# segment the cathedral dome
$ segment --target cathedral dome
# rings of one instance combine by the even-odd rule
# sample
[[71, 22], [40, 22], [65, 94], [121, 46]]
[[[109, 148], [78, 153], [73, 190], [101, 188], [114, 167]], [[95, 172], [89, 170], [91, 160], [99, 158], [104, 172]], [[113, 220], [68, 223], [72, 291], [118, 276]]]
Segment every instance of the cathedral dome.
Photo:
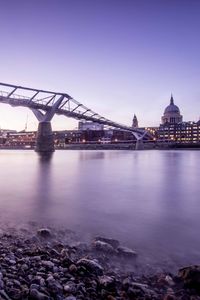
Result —
[[181, 123], [182, 121], [182, 117], [180, 113], [179, 107], [174, 104], [174, 100], [172, 95], [171, 94], [170, 103], [165, 109], [164, 114], [162, 117], [162, 124], [170, 123]]
[[180, 112], [179, 107], [174, 104], [174, 100], [172, 95], [171, 97], [170, 101], [170, 105], [168, 105], [165, 109], [164, 114], [169, 113], [176, 113], [180, 114]]

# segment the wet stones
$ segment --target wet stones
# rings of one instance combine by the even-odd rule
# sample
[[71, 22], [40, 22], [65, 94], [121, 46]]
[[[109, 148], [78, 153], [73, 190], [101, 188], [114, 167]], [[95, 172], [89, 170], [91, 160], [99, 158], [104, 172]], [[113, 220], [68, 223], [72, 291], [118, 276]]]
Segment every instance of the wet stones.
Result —
[[124, 257], [127, 258], [136, 258], [137, 254], [136, 251], [133, 250], [127, 247], [119, 246], [117, 249], [119, 255]]
[[50, 298], [46, 295], [44, 293], [40, 292], [36, 289], [31, 289], [30, 292], [30, 300], [50, 300]]
[[42, 229], [38, 229], [37, 234], [38, 236], [44, 238], [48, 238], [52, 237], [52, 235], [51, 231], [47, 228], [40, 228]]
[[77, 271], [77, 266], [75, 264], [71, 264], [69, 267], [69, 271], [72, 273], [76, 273]]
[[110, 245], [115, 249], [120, 245], [119, 241], [115, 239], [107, 238], [98, 236], [96, 237], [95, 237], [94, 241], [100, 241], [106, 243]]
[[67, 296], [69, 297], [65, 297], [64, 300], [77, 300], [77, 298], [73, 296]]
[[50, 292], [54, 295], [58, 295], [62, 293], [63, 288], [61, 284], [56, 280], [55, 280], [53, 276], [49, 276], [46, 281], [47, 283], [48, 288]]
[[200, 290], [200, 266], [198, 265], [193, 265], [195, 266], [191, 266], [183, 268], [179, 270], [178, 275], [183, 281], [184, 283], [187, 287], [197, 289], [199, 292]]
[[76, 292], [76, 286], [74, 282], [70, 281], [68, 282], [64, 285], [64, 292], [69, 293], [67, 294], [72, 294]]
[[[179, 277], [175, 276], [171, 273], [160, 272], [150, 276], [143, 274], [139, 275], [135, 266], [135, 258], [137, 254], [134, 250], [121, 246], [117, 240], [98, 237], [91, 244], [75, 243], [72, 239], [71, 243], [60, 235], [60, 240], [56, 231], [52, 229], [50, 233], [52, 239], [40, 238], [34, 240], [30, 237], [27, 243], [27, 237], [14, 235], [10, 238], [1, 239], [0, 244], [0, 300], [93, 300], [97, 299], [108, 300], [146, 300], [148, 299], [159, 300], [163, 299], [168, 300], [192, 300], [200, 299], [197, 288], [200, 284], [200, 266], [193, 266], [184, 268], [179, 271]], [[31, 234], [35, 235], [37, 229]]]
[[53, 270], [54, 266], [54, 263], [51, 261], [41, 261], [41, 264], [45, 267], [50, 270]]
[[106, 253], [111, 254], [115, 253], [115, 251], [113, 247], [109, 244], [105, 242], [98, 240], [96, 242], [95, 240], [92, 244], [93, 249], [98, 250], [96, 251], [101, 251]]
[[4, 287], [4, 283], [2, 279], [0, 279], [0, 289], [1, 291]]
[[92, 248], [95, 250], [102, 252], [106, 254], [118, 255], [124, 258], [136, 258], [137, 255], [136, 251], [133, 250], [127, 247], [121, 246], [118, 240], [108, 238], [100, 237], [96, 237], [92, 243]]
[[86, 270], [90, 272], [94, 272], [97, 275], [102, 275], [103, 273], [103, 267], [94, 260], [83, 258], [81, 259], [77, 262], [77, 266], [82, 266], [87, 269]]
[[110, 276], [102, 275], [104, 276], [99, 277], [99, 283], [101, 287], [107, 289], [111, 289], [115, 288], [116, 282], [115, 278]]

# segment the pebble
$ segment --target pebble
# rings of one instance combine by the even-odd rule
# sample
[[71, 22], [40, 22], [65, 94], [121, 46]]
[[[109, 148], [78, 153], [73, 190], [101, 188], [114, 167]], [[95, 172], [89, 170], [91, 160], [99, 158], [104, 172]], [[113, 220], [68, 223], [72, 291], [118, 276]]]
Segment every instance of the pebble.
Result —
[[93, 272], [98, 275], [102, 275], [103, 273], [103, 267], [94, 260], [86, 259], [87, 258], [84, 258], [80, 259], [77, 263], [78, 266], [84, 266], [88, 271]]
[[107, 253], [111, 253], [109, 254], [115, 253], [115, 251], [113, 247], [109, 244], [105, 242], [101, 241], [94, 241], [92, 244], [92, 246], [95, 250], [100, 251]]
[[94, 241], [99, 241], [104, 242], [111, 245], [115, 250], [118, 246], [119, 247], [120, 244], [119, 241], [111, 238], [107, 238], [98, 236], [96, 237], [95, 237]]
[[100, 277], [99, 276], [99, 281], [100, 285], [104, 288], [112, 288], [115, 284], [115, 278], [108, 276], [104, 275]]
[[50, 298], [46, 295], [42, 293], [35, 289], [31, 289], [30, 292], [30, 296], [32, 300], [50, 300]]
[[63, 299], [65, 300], [77, 300], [77, 298], [73, 296], [69, 296], [65, 298]]
[[136, 251], [133, 250], [127, 247], [121, 246], [120, 245], [117, 249], [117, 250], [119, 254], [120, 255], [124, 257], [131, 258], [135, 258], [137, 255]]
[[47, 228], [40, 228], [42, 229], [38, 229], [37, 234], [41, 237], [46, 238], [50, 238], [52, 235], [51, 231]]
[[[120, 246], [118, 241], [107, 238], [96, 237], [92, 244], [93, 247], [79, 245], [77, 242], [75, 247], [73, 240], [71, 245], [65, 242], [63, 233], [57, 234], [52, 230], [43, 228], [36, 232], [43, 238], [33, 239], [30, 233], [29, 238], [12, 234], [3, 235], [0, 241], [0, 300], [90, 300], [94, 299], [110, 300], [151, 299], [158, 300], [162, 299], [167, 300], [200, 299], [200, 292], [198, 288], [200, 285], [200, 266], [190, 266], [179, 270], [178, 277], [168, 273], [161, 272], [152, 276], [143, 275], [139, 276], [132, 272], [126, 272], [126, 265], [131, 266], [136, 264], [129, 260], [125, 260], [124, 257], [133, 258], [137, 255], [135, 251], [126, 247]], [[50, 233], [42, 235], [43, 230]], [[36, 228], [33, 234], [35, 236]], [[46, 238], [51, 236], [51, 239]], [[181, 296], [176, 297], [177, 294]]]
[[69, 267], [69, 271], [72, 273], [78, 272], [77, 271], [77, 266], [75, 264], [71, 264]]

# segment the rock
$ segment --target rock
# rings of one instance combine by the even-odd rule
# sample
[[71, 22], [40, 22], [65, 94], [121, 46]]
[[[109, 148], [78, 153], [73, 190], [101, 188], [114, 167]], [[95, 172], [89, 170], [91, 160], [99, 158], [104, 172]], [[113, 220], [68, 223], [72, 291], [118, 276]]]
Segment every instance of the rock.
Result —
[[94, 260], [86, 259], [87, 258], [83, 258], [81, 259], [77, 262], [78, 267], [79, 266], [82, 266], [86, 268], [89, 272], [93, 272], [97, 275], [102, 275], [103, 273], [103, 269], [101, 265], [99, 264]]
[[42, 293], [35, 289], [31, 289], [33, 290], [30, 290], [30, 299], [33, 300], [50, 300], [50, 298], [46, 295]]
[[170, 286], [176, 285], [175, 284], [171, 276], [167, 275], [166, 274], [165, 279], [166, 283]]
[[168, 294], [165, 295], [163, 300], [176, 300], [177, 299], [174, 295]]
[[116, 300], [116, 298], [111, 295], [108, 295], [107, 298], [107, 300]]
[[62, 259], [62, 263], [63, 267], [68, 267], [73, 264], [73, 261], [67, 256], [66, 256]]
[[68, 282], [64, 285], [64, 291], [69, 294], [72, 294], [76, 292], [76, 284], [75, 286], [74, 282], [70, 281]]
[[14, 259], [10, 259], [8, 260], [9, 264], [14, 265], [16, 264], [16, 261]]
[[131, 258], [135, 258], [137, 255], [137, 253], [133, 250], [127, 247], [119, 246], [117, 249], [119, 255], [124, 257]]
[[200, 266], [196, 265], [192, 266], [186, 267], [185, 268], [181, 268], [178, 273], [178, 276], [182, 279], [184, 283], [187, 287], [196, 289], [200, 291]]
[[87, 251], [88, 249], [88, 245], [86, 243], [80, 242], [75, 242], [77, 243], [73, 243], [72, 246], [72, 247], [82, 251]]
[[49, 276], [46, 281], [47, 281], [47, 284], [50, 291], [52, 293], [55, 295], [60, 294], [62, 292], [63, 288], [60, 283], [53, 278], [53, 276]]
[[73, 296], [69, 296], [65, 298], [63, 299], [65, 300], [76, 300], [77, 298]]
[[3, 280], [0, 279], [0, 289], [1, 291], [4, 287], [4, 283]]
[[4, 290], [0, 290], [0, 296], [4, 297], [3, 298], [3, 299], [10, 300], [11, 300], [11, 299]]
[[92, 244], [92, 246], [95, 250], [100, 251], [107, 253], [111, 253], [110, 254], [115, 252], [114, 248], [109, 244], [105, 242], [99, 241], [94, 241]]
[[99, 276], [99, 280], [100, 286], [106, 289], [113, 289], [111, 288], [115, 287], [115, 278], [108, 276], [105, 275], [100, 277]]
[[30, 290], [39, 290], [40, 287], [39, 284], [32, 283], [30, 286]]
[[138, 283], [136, 282], [132, 282], [127, 292], [128, 296], [132, 299], [132, 297], [137, 299], [137, 297], [145, 297], [141, 299], [156, 299], [156, 295], [155, 292], [148, 288], [149, 287], [145, 284]]
[[114, 249], [120, 246], [118, 245], [120, 244], [119, 241], [114, 239], [101, 237], [100, 236], [96, 236], [98, 237], [95, 237], [94, 241], [99, 241], [104, 242], [111, 245]]
[[75, 264], [71, 264], [69, 267], [69, 270], [71, 273], [75, 273], [77, 270], [77, 268]]
[[42, 265], [49, 269], [52, 269], [54, 267], [54, 263], [50, 261], [42, 261], [42, 263], [41, 261]]
[[21, 300], [22, 296], [21, 290], [20, 289], [12, 288], [9, 290], [9, 296], [14, 300]]
[[52, 235], [51, 231], [47, 228], [42, 228], [38, 230], [37, 233], [40, 237], [46, 238], [50, 238]]

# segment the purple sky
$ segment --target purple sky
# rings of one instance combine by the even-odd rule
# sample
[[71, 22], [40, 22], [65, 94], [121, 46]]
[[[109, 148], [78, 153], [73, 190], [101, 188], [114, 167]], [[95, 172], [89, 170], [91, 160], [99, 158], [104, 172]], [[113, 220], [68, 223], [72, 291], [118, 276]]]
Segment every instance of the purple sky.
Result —
[[[200, 1], [192, 0], [101, 0], [0, 0], [0, 36], [1, 40], [0, 59], [0, 81], [3, 82], [66, 92], [82, 103], [106, 117], [118, 122], [131, 125], [133, 114], [137, 114], [140, 126], [149, 126], [158, 125], [164, 109], [168, 104], [172, 91], [176, 104], [179, 106], [185, 120], [198, 120], [200, 115], [199, 105], [200, 95]], [[0, 108], [0, 128], [10, 128], [23, 129], [28, 111], [29, 118], [28, 129], [36, 129], [37, 121], [29, 110], [22, 108], [13, 108], [1, 103]], [[53, 129], [76, 128], [77, 121], [62, 117], [54, 117], [53, 122]]]

